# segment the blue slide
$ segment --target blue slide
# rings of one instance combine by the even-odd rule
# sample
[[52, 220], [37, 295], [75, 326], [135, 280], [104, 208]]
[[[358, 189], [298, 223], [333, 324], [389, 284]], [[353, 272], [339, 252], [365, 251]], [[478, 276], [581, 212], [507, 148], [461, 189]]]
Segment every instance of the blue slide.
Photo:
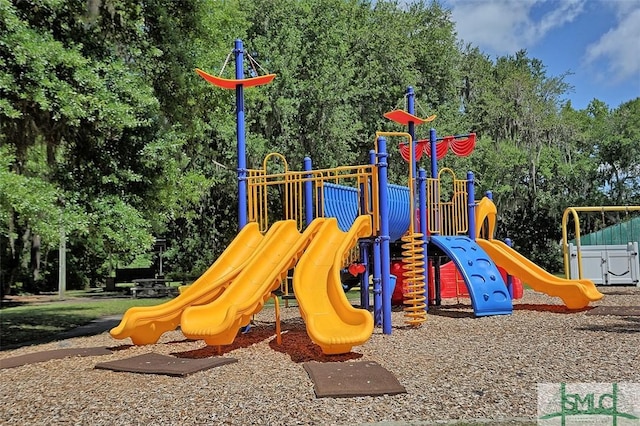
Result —
[[463, 277], [468, 289], [475, 316], [481, 316], [511, 314], [513, 309], [511, 297], [498, 269], [487, 253], [475, 242], [468, 237], [460, 236], [431, 236], [430, 241], [442, 249], [455, 264]]

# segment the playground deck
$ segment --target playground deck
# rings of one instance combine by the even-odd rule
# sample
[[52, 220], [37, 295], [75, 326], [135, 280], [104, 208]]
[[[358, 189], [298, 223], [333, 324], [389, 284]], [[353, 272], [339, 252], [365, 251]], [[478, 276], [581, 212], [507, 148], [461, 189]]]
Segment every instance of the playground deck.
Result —
[[[106, 332], [94, 336], [70, 338], [49, 343], [0, 352], [0, 360], [26, 354], [55, 349], [109, 347], [112, 354], [58, 359], [0, 370], [3, 389], [0, 404], [0, 418], [3, 424], [306, 424], [358, 424], [380, 422], [427, 424], [434, 421], [491, 420], [490, 424], [535, 424], [537, 404], [536, 385], [540, 383], [580, 382], [640, 382], [640, 371], [637, 367], [637, 349], [640, 345], [640, 317], [633, 315], [634, 309], [620, 310], [615, 306], [640, 306], [640, 289], [633, 287], [604, 287], [605, 298], [593, 304], [593, 308], [605, 306], [622, 315], [594, 315], [591, 308], [571, 312], [557, 299], [527, 289], [523, 298], [515, 301], [513, 315], [475, 318], [468, 299], [446, 300], [441, 308], [433, 309], [421, 328], [406, 327], [401, 312], [392, 311], [393, 333], [387, 336], [377, 327], [371, 339], [348, 354], [333, 356], [323, 355], [319, 347], [311, 343], [294, 302], [282, 310], [282, 345], [275, 343], [274, 309], [266, 308], [256, 316], [256, 324], [250, 333], [240, 335], [232, 345], [222, 347], [221, 353], [199, 341], [187, 341], [179, 331], [166, 333], [156, 345], [132, 346], [128, 340], [115, 340]], [[393, 374], [407, 392], [391, 396], [344, 398], [316, 398], [312, 381], [303, 366], [304, 362], [375, 362]], [[233, 358], [239, 361], [181, 377], [117, 372], [95, 369], [96, 364], [133, 357], [148, 353], [195, 359], [219, 356]]]

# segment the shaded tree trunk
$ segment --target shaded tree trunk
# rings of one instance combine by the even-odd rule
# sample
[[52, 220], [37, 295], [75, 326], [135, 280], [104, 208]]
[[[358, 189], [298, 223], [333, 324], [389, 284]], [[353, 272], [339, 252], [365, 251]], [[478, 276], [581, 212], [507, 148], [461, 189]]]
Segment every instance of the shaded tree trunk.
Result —
[[41, 237], [38, 235], [33, 235], [30, 241], [31, 241], [29, 277], [29, 291], [35, 294], [39, 293], [40, 289], [41, 273]]

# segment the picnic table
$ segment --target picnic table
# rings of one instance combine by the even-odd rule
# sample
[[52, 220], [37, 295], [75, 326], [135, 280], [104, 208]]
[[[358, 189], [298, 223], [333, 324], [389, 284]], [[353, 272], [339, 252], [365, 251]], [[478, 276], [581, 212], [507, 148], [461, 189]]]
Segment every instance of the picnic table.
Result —
[[136, 279], [132, 280], [135, 286], [131, 288], [131, 293], [133, 298], [144, 297], [159, 297], [174, 296], [178, 291], [174, 288], [167, 285], [170, 280], [158, 278], [145, 278], [143, 279]]

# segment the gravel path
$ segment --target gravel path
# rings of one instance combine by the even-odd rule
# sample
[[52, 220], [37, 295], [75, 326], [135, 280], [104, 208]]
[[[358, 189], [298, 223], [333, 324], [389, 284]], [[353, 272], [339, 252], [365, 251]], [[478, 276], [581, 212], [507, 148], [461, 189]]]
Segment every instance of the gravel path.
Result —
[[[50, 343], [0, 352], [0, 359], [51, 349], [104, 346], [115, 349], [111, 355], [69, 358], [0, 370], [0, 425], [126, 425], [262, 424], [266, 425], [323, 424], [427, 424], [459, 421], [510, 424], [535, 424], [537, 408], [536, 383], [563, 382], [640, 382], [640, 316], [589, 316], [586, 311], [568, 312], [557, 299], [526, 290], [524, 298], [516, 301], [513, 315], [474, 318], [468, 299], [454, 300], [431, 312], [426, 323], [420, 328], [404, 327], [402, 312], [393, 312], [393, 333], [385, 336], [378, 327], [369, 341], [349, 354], [330, 358], [323, 355], [307, 336], [297, 307], [282, 308], [283, 343], [276, 345], [274, 309], [268, 307], [256, 316], [256, 326], [251, 333], [239, 336], [233, 345], [223, 348], [222, 356], [237, 358], [239, 362], [196, 373], [185, 378], [112, 372], [94, 369], [95, 363], [126, 358], [149, 352], [196, 357], [215, 356], [218, 352], [201, 341], [187, 341], [179, 331], [165, 334], [158, 344], [141, 347], [132, 346], [129, 340], [114, 340], [106, 333], [88, 337], [71, 338]], [[408, 393], [392, 396], [345, 398], [315, 398], [313, 384], [300, 363], [311, 360], [375, 361], [396, 375]], [[640, 306], [640, 288], [632, 287], [600, 288], [606, 297], [592, 306]]]

